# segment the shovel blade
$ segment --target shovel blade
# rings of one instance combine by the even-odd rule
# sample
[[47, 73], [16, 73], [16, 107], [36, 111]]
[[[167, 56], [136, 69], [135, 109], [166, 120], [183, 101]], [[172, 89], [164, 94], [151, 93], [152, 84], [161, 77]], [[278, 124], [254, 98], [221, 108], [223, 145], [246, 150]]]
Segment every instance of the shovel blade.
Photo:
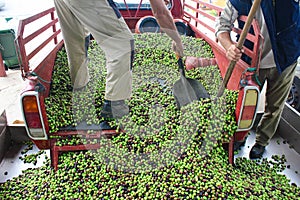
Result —
[[202, 84], [198, 81], [194, 79], [189, 78], [181, 77], [181, 79], [175, 82], [174, 86], [173, 87], [173, 93], [175, 97], [178, 109], [179, 108], [180, 108], [192, 102], [192, 101], [196, 101], [200, 99], [201, 98], [210, 98], [210, 96]]

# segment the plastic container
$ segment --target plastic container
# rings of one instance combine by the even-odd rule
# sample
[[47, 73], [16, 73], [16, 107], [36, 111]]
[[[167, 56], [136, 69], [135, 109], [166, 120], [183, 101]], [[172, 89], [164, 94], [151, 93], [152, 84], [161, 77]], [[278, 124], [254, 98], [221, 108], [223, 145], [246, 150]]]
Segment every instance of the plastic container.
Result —
[[3, 60], [5, 64], [8, 68], [12, 68], [19, 67], [19, 63], [16, 50], [15, 43], [14, 44], [15, 37], [15, 33], [13, 29], [9, 29], [5, 30], [0, 30], [0, 50], [2, 57]]
[[187, 32], [187, 26], [185, 22], [183, 20], [179, 19], [174, 19], [174, 22], [178, 32], [179, 32], [180, 35], [184, 35], [185, 36]]
[[137, 23], [135, 29], [135, 33], [145, 33], [147, 32], [156, 33], [160, 32], [160, 28], [158, 23], [155, 18], [156, 17], [150, 16], [145, 16], [141, 18], [140, 19]]

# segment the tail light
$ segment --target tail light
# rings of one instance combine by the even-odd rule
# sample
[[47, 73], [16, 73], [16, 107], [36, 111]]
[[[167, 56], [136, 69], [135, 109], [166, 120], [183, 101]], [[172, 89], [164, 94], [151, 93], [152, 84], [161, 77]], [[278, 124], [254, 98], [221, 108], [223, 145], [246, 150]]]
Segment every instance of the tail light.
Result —
[[24, 92], [21, 96], [21, 107], [25, 123], [25, 127], [28, 135], [31, 139], [36, 140], [47, 140], [48, 138], [46, 133], [45, 126], [43, 119], [42, 111], [39, 97], [39, 93], [35, 91], [26, 91], [28, 92]]
[[245, 86], [240, 90], [237, 102], [236, 115], [238, 126], [238, 127], [237, 131], [241, 131], [250, 130], [252, 127], [256, 117], [257, 105], [259, 101], [259, 96], [260, 92], [257, 86]]

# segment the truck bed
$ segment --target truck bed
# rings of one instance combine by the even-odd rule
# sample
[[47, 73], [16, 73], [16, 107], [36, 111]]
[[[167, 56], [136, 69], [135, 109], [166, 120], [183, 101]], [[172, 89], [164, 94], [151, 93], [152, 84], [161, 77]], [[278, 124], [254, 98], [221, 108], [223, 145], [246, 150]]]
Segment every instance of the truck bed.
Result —
[[[300, 152], [298, 143], [300, 137], [299, 132], [299, 127], [298, 123], [300, 118], [299, 113], [288, 105], [286, 105], [279, 127], [278, 131], [274, 138], [271, 140], [270, 144], [266, 149], [264, 156], [264, 158], [270, 159], [274, 155], [284, 155], [287, 159], [286, 166], [290, 166], [282, 172], [291, 180], [291, 183], [295, 183], [299, 188], [300, 182], [300, 176], [298, 172], [300, 172]], [[2, 118], [1, 126], [8, 127], [0, 136], [0, 142], [3, 141], [10, 141], [8, 146], [4, 148], [0, 144], [0, 152], [4, 156], [0, 164], [0, 183], [5, 182], [13, 177], [21, 175], [23, 170], [42, 166], [46, 158], [50, 156], [50, 150], [43, 150], [43, 153], [36, 164], [26, 164], [19, 158], [23, 156], [22, 151], [26, 149], [28, 145], [23, 143], [30, 141], [26, 133], [23, 125], [19, 125], [19, 127], [13, 123], [8, 122], [4, 114]], [[248, 156], [250, 149], [254, 143], [255, 137], [255, 132], [251, 130], [246, 143], [244, 147], [236, 154], [234, 158], [243, 157], [248, 158]], [[11, 88], [10, 92], [16, 96], [20, 93], [20, 89], [18, 87], [14, 88]], [[34, 144], [33, 149], [28, 152], [28, 154], [35, 154], [41, 152]], [[7, 90], [2, 89], [0, 93], [3, 97], [7, 95]], [[13, 84], [14, 79], [12, 77], [11, 82], [6, 81], [7, 85]], [[9, 112], [5, 115], [10, 116]], [[20, 104], [17, 104], [16, 108]]]
[[[20, 143], [15, 143], [9, 147], [9, 149], [5, 155], [0, 165], [0, 183], [21, 175], [22, 175], [22, 171], [31, 168], [36, 168], [40, 167], [45, 164], [43, 163], [47, 157], [50, 158], [50, 150], [44, 150], [44, 153], [36, 160], [39, 161], [35, 164], [29, 163], [25, 163], [19, 158], [23, 156], [22, 152], [28, 145]], [[287, 159], [286, 165], [291, 167], [286, 169], [281, 173], [291, 180], [291, 183], [294, 183], [300, 186], [300, 173], [296, 173], [300, 171], [300, 154], [291, 148], [289, 144], [285, 142], [287, 140], [283, 138], [277, 133], [271, 140], [269, 145], [266, 149], [266, 151], [263, 157], [269, 159], [274, 155], [284, 155]], [[239, 157], [243, 157], [248, 158], [249, 152], [251, 148], [255, 141], [255, 133], [251, 130], [245, 144], [239, 151], [235, 156], [235, 159]], [[33, 149], [28, 152], [28, 155], [33, 154], [37, 154], [40, 150], [33, 144]]]

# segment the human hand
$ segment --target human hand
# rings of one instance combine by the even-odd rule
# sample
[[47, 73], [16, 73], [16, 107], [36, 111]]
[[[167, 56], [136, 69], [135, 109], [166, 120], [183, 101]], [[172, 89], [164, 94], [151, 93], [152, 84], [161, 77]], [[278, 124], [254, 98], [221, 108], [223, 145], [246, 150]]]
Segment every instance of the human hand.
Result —
[[236, 62], [241, 58], [242, 54], [245, 51], [242, 49], [240, 49], [236, 47], [236, 44], [232, 44], [227, 50], [226, 52], [226, 56], [229, 60], [233, 61], [237, 61]]
[[187, 56], [185, 60], [185, 62], [186, 70], [190, 70], [198, 67], [199, 66], [199, 62], [197, 57]]
[[176, 54], [177, 55], [181, 57], [185, 56], [184, 55], [184, 49], [183, 45], [181, 41], [176, 43], [174, 40], [172, 43], [172, 49]]

